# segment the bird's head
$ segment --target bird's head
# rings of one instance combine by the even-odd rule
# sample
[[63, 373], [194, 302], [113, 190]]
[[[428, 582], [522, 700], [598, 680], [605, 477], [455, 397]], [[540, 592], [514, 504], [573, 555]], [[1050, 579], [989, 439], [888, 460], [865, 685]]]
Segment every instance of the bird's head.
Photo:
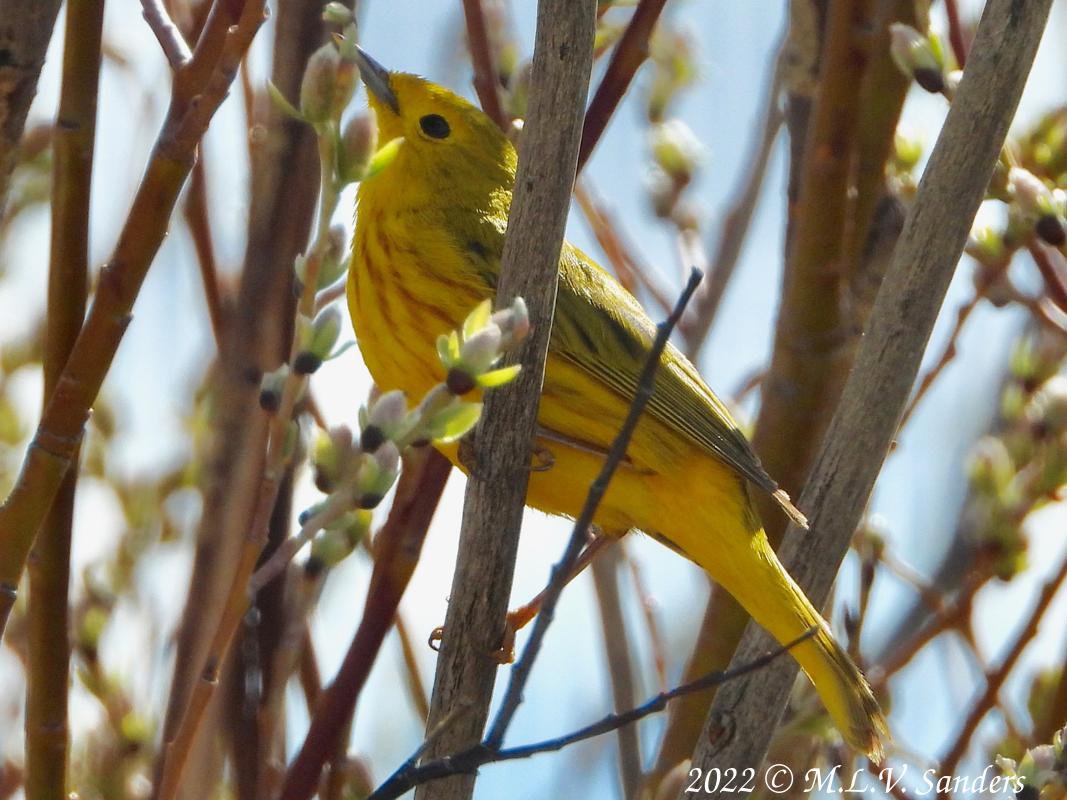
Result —
[[463, 98], [448, 90], [416, 75], [389, 71], [359, 48], [356, 57], [361, 77], [367, 88], [369, 104], [376, 114], [380, 144], [401, 139], [397, 161], [410, 167], [404, 170], [406, 179], [411, 177], [417, 164], [417, 173], [428, 180], [462, 186], [464, 181], [476, 180], [500, 185], [514, 179], [515, 151], [499, 127], [479, 109]]

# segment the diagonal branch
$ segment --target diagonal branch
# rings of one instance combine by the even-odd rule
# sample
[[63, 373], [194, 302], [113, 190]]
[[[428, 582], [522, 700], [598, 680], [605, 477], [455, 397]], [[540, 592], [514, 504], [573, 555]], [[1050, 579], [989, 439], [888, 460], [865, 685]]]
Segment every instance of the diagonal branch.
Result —
[[161, 0], [141, 0], [142, 14], [158, 41], [172, 69], [176, 72], [188, 63], [192, 56], [191, 52], [180, 30], [171, 18]]
[[386, 635], [393, 627], [399, 604], [416, 565], [426, 533], [451, 469], [451, 463], [436, 451], [424, 447], [407, 456], [389, 518], [375, 542], [375, 562], [362, 619], [335, 680], [322, 694], [316, 704], [309, 731], [300, 750], [290, 766], [280, 796], [282, 800], [311, 797], [319, 783], [322, 768], [341, 742], [341, 735], [350, 722], [357, 700]]
[[[990, 0], [984, 11], [971, 58], [928, 165], [873, 310], [869, 327], [800, 505], [814, 510], [812, 527], [820, 541], [791, 528], [781, 552], [782, 560], [817, 608], [825, 603], [842, 559], [863, 512], [915, 380], [926, 344], [978, 207], [982, 201], [1029, 72], [1050, 10], [1051, 0], [1020, 3], [1009, 0]], [[718, 692], [693, 757], [693, 766], [707, 771], [715, 767], [759, 768], [797, 673], [795, 663], [781, 663], [750, 678], [733, 683]], [[732, 663], [744, 663], [764, 647], [762, 631], [750, 624]], [[743, 700], [759, 697], [758, 704]]]
[[486, 764], [526, 758], [542, 753], [558, 751], [570, 745], [631, 725], [652, 714], [662, 711], [671, 700], [714, 687], [765, 668], [782, 655], [814, 634], [814, 628], [792, 642], [768, 652], [752, 662], [726, 671], [716, 671], [653, 697], [641, 705], [619, 713], [610, 714], [595, 722], [563, 736], [513, 748], [494, 749], [484, 744], [473, 747], [461, 753], [417, 766], [418, 759], [424, 749], [423, 745], [384, 783], [367, 800], [393, 800], [414, 786], [432, 780], [473, 771]]
[[602, 135], [617, 106], [628, 89], [637, 71], [647, 58], [650, 37], [667, 0], [640, 0], [612, 55], [605, 73], [586, 112], [576, 172], [581, 172]]

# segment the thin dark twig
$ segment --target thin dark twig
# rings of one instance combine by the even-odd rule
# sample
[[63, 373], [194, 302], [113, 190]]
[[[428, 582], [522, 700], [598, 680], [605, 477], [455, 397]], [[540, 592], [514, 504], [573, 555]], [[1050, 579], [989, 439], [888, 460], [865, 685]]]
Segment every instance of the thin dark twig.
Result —
[[192, 57], [192, 53], [181, 32], [170, 16], [160, 0], [141, 0], [143, 16], [156, 37], [172, 69], [176, 71], [185, 66]]
[[665, 321], [657, 325], [657, 334], [645, 362], [628, 415], [615, 439], [599, 474], [591, 486], [581, 513], [574, 526], [565, 553], [559, 562], [553, 567], [540, 612], [522, 654], [511, 673], [507, 689], [499, 711], [486, 738], [486, 745], [493, 749], [498, 749], [516, 711], [522, 700], [523, 691], [553, 615], [567, 577], [571, 572], [586, 539], [590, 525], [614, 473], [624, 457], [631, 437], [643, 411], [652, 396], [655, 376], [659, 367], [660, 358], [672, 332], [702, 278], [702, 274], [694, 269], [672, 312]]
[[409, 759], [370, 796], [367, 800], [393, 800], [421, 783], [465, 772], [471, 772], [486, 764], [527, 758], [541, 753], [558, 751], [568, 746], [615, 730], [663, 710], [671, 700], [716, 686], [763, 668], [813, 635], [817, 631], [813, 627], [796, 639], [744, 665], [725, 671], [716, 671], [654, 696], [641, 705], [624, 712], [609, 714], [597, 721], [565, 735], [513, 748], [496, 749], [483, 743], [455, 755], [436, 759], [420, 766], [414, 766], [426, 747], [425, 741]]

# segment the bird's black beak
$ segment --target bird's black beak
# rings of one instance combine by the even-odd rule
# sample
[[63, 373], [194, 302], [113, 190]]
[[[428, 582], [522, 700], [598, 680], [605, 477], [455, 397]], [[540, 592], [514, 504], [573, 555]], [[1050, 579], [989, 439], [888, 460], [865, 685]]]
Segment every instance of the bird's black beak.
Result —
[[381, 102], [387, 106], [396, 114], [400, 114], [398, 101], [391, 87], [389, 78], [390, 74], [383, 66], [370, 56], [361, 48], [357, 46], [355, 59], [360, 72], [360, 76], [367, 89], [371, 93]]

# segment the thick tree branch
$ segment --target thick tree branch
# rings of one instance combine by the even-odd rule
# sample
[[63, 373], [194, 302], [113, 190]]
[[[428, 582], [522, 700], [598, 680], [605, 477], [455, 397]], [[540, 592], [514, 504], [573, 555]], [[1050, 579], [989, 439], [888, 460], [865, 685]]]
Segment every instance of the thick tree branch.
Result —
[[[526, 300], [534, 327], [521, 356], [523, 370], [513, 387], [489, 395], [475, 437], [475, 469], [467, 488], [458, 556], [434, 686], [428, 730], [432, 730], [461, 703], [471, 703], [471, 710], [447, 729], [431, 750], [433, 754], [455, 752], [479, 742], [486, 717], [497, 665], [491, 655], [501, 646], [529, 474], [528, 468], [555, 300], [558, 262], [574, 180], [584, 103], [591, 69], [596, 7], [594, 0], [540, 0], [538, 14], [529, 113], [524, 131], [498, 289], [498, 304], [506, 304], [519, 295]], [[471, 797], [474, 776], [463, 776], [419, 788], [418, 800]]]
[[[1030, 70], [1052, 0], [990, 0], [986, 7], [967, 69], [930, 160], [873, 310], [869, 327], [800, 505], [813, 510], [812, 529], [819, 541], [791, 529], [780, 554], [783, 561], [817, 608], [826, 602], [840, 563], [863, 512], [915, 380], [922, 355], [978, 207], [982, 200]], [[718, 693], [693, 757], [694, 767], [759, 768], [797, 672], [795, 663], [776, 665], [753, 679], [743, 679]], [[751, 623], [732, 662], [741, 664], [766, 647], [764, 634]]]

